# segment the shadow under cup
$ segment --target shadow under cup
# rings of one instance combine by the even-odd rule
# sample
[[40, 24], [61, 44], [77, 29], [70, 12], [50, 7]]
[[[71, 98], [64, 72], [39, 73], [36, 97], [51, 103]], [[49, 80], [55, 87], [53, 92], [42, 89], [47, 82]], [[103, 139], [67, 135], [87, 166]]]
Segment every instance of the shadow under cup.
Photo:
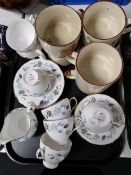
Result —
[[104, 43], [94, 43], [84, 47], [80, 52], [77, 58], [76, 65], [77, 74], [76, 77], [76, 83], [80, 90], [88, 94], [99, 93], [103, 91], [116, 81], [117, 81], [119, 77], [120, 77], [123, 70], [123, 62], [121, 57], [119, 53], [116, 49], [109, 45]]
[[[41, 11], [36, 20], [36, 25], [35, 23], [36, 30], [42, 46], [45, 51], [50, 55], [57, 57], [63, 57], [67, 56], [65, 54], [67, 50], [73, 47], [75, 50], [75, 46], [76, 48], [80, 36], [81, 30], [81, 20], [79, 16], [76, 11], [71, 8], [67, 6], [61, 5], [54, 5], [49, 7], [48, 7]], [[48, 19], [47, 17], [48, 15]]]

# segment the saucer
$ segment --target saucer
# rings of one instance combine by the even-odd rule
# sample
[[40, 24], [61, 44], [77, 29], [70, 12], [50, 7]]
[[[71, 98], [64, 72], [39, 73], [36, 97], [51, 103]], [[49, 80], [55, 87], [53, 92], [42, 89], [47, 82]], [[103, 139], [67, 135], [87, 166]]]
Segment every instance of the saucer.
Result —
[[[97, 94], [93, 95], [90, 95], [84, 98], [78, 105], [75, 111], [75, 118], [81, 118], [82, 120], [81, 128], [80, 126], [77, 130], [77, 133], [84, 139], [89, 142], [93, 144], [100, 145], [104, 145], [112, 143], [117, 139], [119, 138], [124, 129], [125, 125], [125, 117], [123, 111], [121, 107], [116, 100], [112, 98], [109, 96], [101, 94]], [[113, 121], [111, 127], [101, 132], [93, 132], [86, 126], [88, 126], [86, 122], [85, 117], [82, 116], [84, 110], [91, 104], [97, 104], [95, 103], [99, 103], [104, 105], [109, 111], [113, 116]], [[78, 126], [80, 121], [76, 120], [75, 123], [76, 126]]]
[[[25, 106], [26, 107], [28, 107], [34, 104], [39, 101], [39, 105], [35, 107], [38, 109], [39, 108], [44, 108], [49, 106], [56, 102], [61, 95], [63, 91], [65, 83], [63, 74], [60, 68], [57, 64], [52, 61], [48, 60], [42, 60], [42, 62], [41, 63], [41, 59], [35, 59], [29, 61], [23, 65], [21, 67], [17, 72], [15, 76], [13, 85], [14, 89], [14, 93], [19, 102]], [[30, 96], [23, 87], [22, 82], [22, 78], [25, 73], [32, 68], [34, 69], [38, 69], [46, 71], [49, 74], [54, 74], [55, 78], [53, 79], [51, 79], [51, 90], [45, 94], [42, 94], [44, 95], [38, 97], [34, 96]]]

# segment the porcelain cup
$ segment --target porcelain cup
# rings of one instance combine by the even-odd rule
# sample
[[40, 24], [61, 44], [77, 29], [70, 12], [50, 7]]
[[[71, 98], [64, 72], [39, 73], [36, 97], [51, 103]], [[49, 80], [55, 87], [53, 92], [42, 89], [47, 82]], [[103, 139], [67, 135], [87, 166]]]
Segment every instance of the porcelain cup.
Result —
[[72, 117], [64, 118], [66, 119], [52, 120], [43, 120], [43, 123], [46, 131], [49, 136], [55, 141], [61, 145], [66, 144], [69, 142], [69, 138], [74, 131], [78, 129], [81, 125], [81, 121], [80, 124], [75, 128], [73, 128], [75, 123], [75, 119], [72, 115]]
[[36, 33], [35, 28], [31, 22], [27, 20], [23, 19], [19, 19], [8, 26], [8, 28], [6, 32], [6, 40], [9, 46], [14, 50], [21, 56], [27, 58], [35, 58], [36, 56], [43, 57], [44, 60], [46, 58], [41, 50], [42, 48], [38, 40], [37, 34]]
[[36, 96], [38, 97], [44, 94], [49, 92], [51, 88], [51, 83], [50, 79], [48, 75], [45, 71], [38, 69], [31, 69], [27, 71], [26, 71], [22, 78], [22, 81], [24, 89], [28, 92], [28, 94], [32, 96]]
[[[60, 64], [62, 64], [62, 59], [64, 60], [68, 51], [71, 50], [75, 50], [76, 46], [77, 47], [81, 32], [81, 27], [82, 27], [81, 23], [81, 19], [77, 12], [73, 9], [70, 7], [63, 5], [52, 5], [42, 10], [38, 15], [36, 19], [35, 26], [37, 34], [43, 49], [50, 55], [48, 56], [55, 58], [55, 60], [61, 58]], [[70, 64], [66, 61], [63, 61], [63, 64]], [[48, 19], [47, 17], [48, 15]]]
[[111, 85], [118, 80], [122, 73], [123, 69], [123, 60], [117, 50], [111, 46], [105, 43], [93, 43], [88, 45], [87, 45], [82, 48], [79, 53], [75, 53], [75, 51], [72, 55], [72, 58], [68, 59], [71, 63], [75, 65], [76, 69], [74, 70], [70, 70], [65, 72], [66, 77], [71, 79], [75, 79], [77, 85], [79, 89], [83, 92], [87, 94], [91, 94], [100, 93], [107, 89]]
[[63, 145], [60, 145], [55, 142], [49, 137], [47, 133], [45, 133], [41, 136], [40, 141], [40, 147], [37, 151], [36, 153], [36, 157], [39, 159], [43, 159], [43, 163], [46, 168], [53, 169], [57, 168], [60, 162], [62, 162], [68, 155], [71, 149], [72, 145], [72, 143], [70, 139], [67, 144]]
[[[69, 99], [68, 98], [62, 99], [64, 100], [59, 101], [51, 106], [42, 110], [41, 111], [42, 114], [46, 120], [57, 120], [67, 118], [70, 116], [71, 116], [72, 111], [76, 108], [77, 104], [77, 101], [75, 97], [73, 97]], [[75, 103], [73, 107], [72, 108], [71, 110], [71, 104], [73, 100]]]
[[82, 37], [85, 44], [88, 44], [96, 42], [100, 42], [107, 43], [111, 45], [115, 46], [118, 41], [122, 35], [131, 31], [131, 27], [127, 29], [126, 28], [128, 24], [127, 17], [124, 11], [121, 6], [120, 6], [115, 3], [107, 1], [101, 1], [92, 4], [88, 6], [84, 12], [83, 17], [83, 37]]

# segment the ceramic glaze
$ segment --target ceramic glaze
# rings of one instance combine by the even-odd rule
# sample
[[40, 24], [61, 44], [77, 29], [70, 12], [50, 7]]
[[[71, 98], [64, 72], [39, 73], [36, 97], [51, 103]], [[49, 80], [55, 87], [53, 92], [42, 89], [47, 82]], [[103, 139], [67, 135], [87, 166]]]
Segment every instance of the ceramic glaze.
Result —
[[[94, 95], [90, 95], [84, 98], [78, 105], [75, 111], [75, 117], [80, 118], [81, 118], [83, 122], [82, 121], [81, 127], [78, 128], [77, 131], [80, 136], [87, 141], [93, 144], [100, 145], [104, 145], [112, 143], [117, 139], [119, 138], [124, 129], [125, 125], [125, 118], [124, 113], [121, 107], [116, 100], [106, 95], [98, 94]], [[91, 131], [88, 124], [87, 123], [88, 120], [87, 119], [86, 113], [88, 114], [87, 110], [90, 105], [97, 105], [98, 103], [107, 107], [104, 109], [109, 109], [108, 110], [108, 114], [111, 115], [112, 115], [112, 119], [108, 116], [109, 121], [112, 120], [110, 127], [105, 127], [106, 125], [104, 124], [104, 130], [100, 132], [100, 130], [96, 132], [95, 130]], [[78, 126], [79, 122], [80, 121], [76, 121], [76, 126]], [[96, 108], [93, 108], [92, 112], [97, 110], [96, 109]], [[99, 125], [95, 125], [95, 127], [96, 129], [96, 126], [99, 127], [97, 126]], [[83, 111], [84, 113], [86, 115], [83, 115]], [[107, 114], [107, 110], [106, 110], [106, 114]], [[109, 122], [105, 123], [108, 124]], [[94, 125], [91, 125], [90, 126], [94, 126]], [[99, 126], [100, 128], [100, 125]]]
[[[56, 102], [58, 98], [59, 98], [63, 91], [64, 85], [64, 79], [63, 74], [61, 70], [58, 65], [57, 65], [53, 62], [49, 60], [45, 60], [41, 61], [41, 59], [35, 59], [37, 60], [32, 60], [24, 64], [17, 72], [14, 79], [14, 84], [13, 82], [15, 96], [17, 97], [18, 101], [28, 108], [31, 109], [39, 108], [43, 108], [47, 107]], [[52, 75], [52, 74], [56, 77], [52, 79], [51, 80], [51, 88], [49, 92], [49, 93], [44, 94], [41, 96], [30, 96], [25, 90], [23, 86], [22, 79], [23, 75], [29, 70], [33, 68], [38, 69], [42, 71], [46, 71], [48, 75]]]

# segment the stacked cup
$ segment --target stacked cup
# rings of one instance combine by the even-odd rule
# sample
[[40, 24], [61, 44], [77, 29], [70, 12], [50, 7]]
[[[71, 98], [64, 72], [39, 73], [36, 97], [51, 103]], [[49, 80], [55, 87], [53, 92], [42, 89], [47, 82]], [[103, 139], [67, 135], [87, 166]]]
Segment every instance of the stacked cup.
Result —
[[[75, 97], [73, 97], [70, 99], [66, 98], [45, 109], [41, 110], [41, 112], [45, 119], [44, 118], [43, 122], [46, 132], [41, 136], [40, 143], [40, 147], [37, 151], [36, 153], [36, 157], [39, 159], [43, 159], [43, 163], [45, 167], [52, 169], [56, 168], [60, 162], [64, 160], [70, 152], [72, 144], [71, 140], [69, 139], [70, 135], [79, 127], [73, 129], [73, 125], [75, 124], [73, 115], [72, 117], [71, 115], [72, 111], [76, 108], [77, 104], [77, 101]], [[74, 105], [71, 110], [71, 101], [75, 101], [75, 105]]]
[[[42, 110], [41, 112], [45, 119], [43, 121], [44, 126], [47, 133], [54, 141], [61, 145], [66, 144], [68, 143], [70, 135], [71, 135], [74, 130], [73, 128], [74, 122], [74, 118], [75, 117], [71, 116], [71, 113], [75, 108], [77, 104], [77, 101], [75, 97], [72, 97], [70, 100], [67, 98], [64, 99], [47, 108]], [[71, 106], [70, 104], [73, 99], [75, 102], [75, 104], [73, 108], [71, 110]]]

